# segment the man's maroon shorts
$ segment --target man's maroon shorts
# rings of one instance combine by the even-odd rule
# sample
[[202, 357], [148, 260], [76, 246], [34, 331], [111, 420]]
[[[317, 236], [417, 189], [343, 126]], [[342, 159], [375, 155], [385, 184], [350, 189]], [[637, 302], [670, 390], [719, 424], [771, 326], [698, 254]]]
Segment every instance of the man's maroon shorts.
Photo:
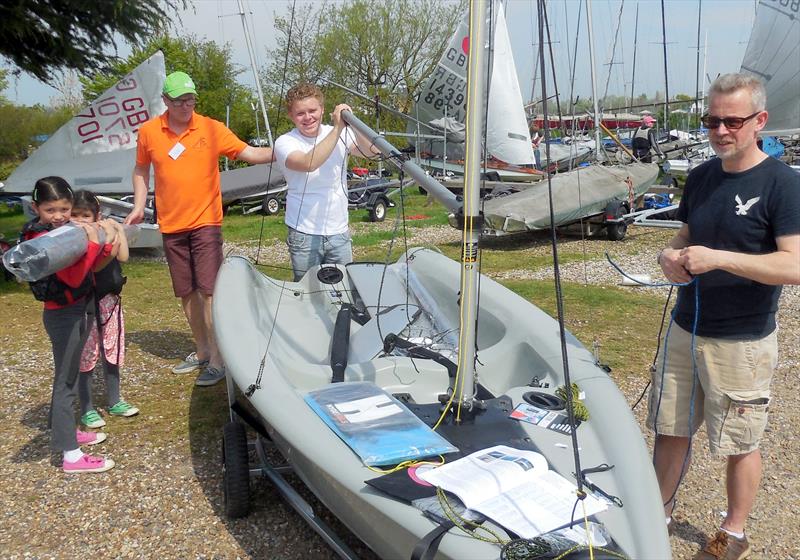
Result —
[[172, 281], [175, 297], [184, 297], [196, 291], [208, 296], [212, 295], [217, 274], [223, 260], [222, 247], [222, 235], [220, 226], [206, 226], [193, 230], [171, 234], [163, 234], [163, 244], [165, 256], [167, 260]]

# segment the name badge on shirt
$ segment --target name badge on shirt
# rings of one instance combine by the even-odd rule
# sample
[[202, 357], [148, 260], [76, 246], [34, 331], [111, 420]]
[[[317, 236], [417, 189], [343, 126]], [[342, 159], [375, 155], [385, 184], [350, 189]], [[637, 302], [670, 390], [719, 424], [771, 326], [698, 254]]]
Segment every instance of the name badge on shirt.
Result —
[[177, 142], [171, 149], [168, 154], [173, 160], [177, 160], [180, 155], [185, 151], [186, 147], [179, 142]]

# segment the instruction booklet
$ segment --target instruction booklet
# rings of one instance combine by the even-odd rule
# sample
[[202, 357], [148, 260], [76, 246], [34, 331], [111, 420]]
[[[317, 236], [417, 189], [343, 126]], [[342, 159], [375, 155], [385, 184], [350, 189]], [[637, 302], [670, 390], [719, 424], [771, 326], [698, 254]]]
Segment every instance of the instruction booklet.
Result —
[[[577, 486], [549, 468], [545, 457], [537, 452], [522, 450], [500, 445], [482, 450], [437, 468], [418, 474], [425, 481], [458, 496], [465, 506], [490, 518], [500, 525], [525, 538], [531, 538], [568, 525], [575, 510], [576, 522], [580, 522], [583, 515], [583, 506], [574, 507], [577, 499]], [[587, 517], [607, 509], [607, 504], [588, 494], [583, 501]]]

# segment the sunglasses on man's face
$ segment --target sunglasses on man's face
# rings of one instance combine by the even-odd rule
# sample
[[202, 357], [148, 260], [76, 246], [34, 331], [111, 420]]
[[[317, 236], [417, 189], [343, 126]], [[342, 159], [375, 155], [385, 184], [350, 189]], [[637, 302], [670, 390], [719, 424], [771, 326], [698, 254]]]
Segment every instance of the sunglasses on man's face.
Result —
[[758, 111], [746, 117], [724, 117], [722, 118], [708, 115], [704, 115], [701, 119], [703, 126], [709, 129], [717, 129], [723, 123], [728, 130], [739, 130], [745, 123], [762, 112]]

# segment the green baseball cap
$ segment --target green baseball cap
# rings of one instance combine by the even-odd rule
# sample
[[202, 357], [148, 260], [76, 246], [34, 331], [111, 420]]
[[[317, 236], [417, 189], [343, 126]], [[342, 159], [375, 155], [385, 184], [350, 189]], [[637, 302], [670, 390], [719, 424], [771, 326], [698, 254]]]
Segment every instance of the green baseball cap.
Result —
[[197, 95], [194, 82], [189, 75], [183, 72], [177, 71], [168, 75], [164, 83], [163, 90], [163, 94], [172, 99], [175, 99], [188, 93]]

